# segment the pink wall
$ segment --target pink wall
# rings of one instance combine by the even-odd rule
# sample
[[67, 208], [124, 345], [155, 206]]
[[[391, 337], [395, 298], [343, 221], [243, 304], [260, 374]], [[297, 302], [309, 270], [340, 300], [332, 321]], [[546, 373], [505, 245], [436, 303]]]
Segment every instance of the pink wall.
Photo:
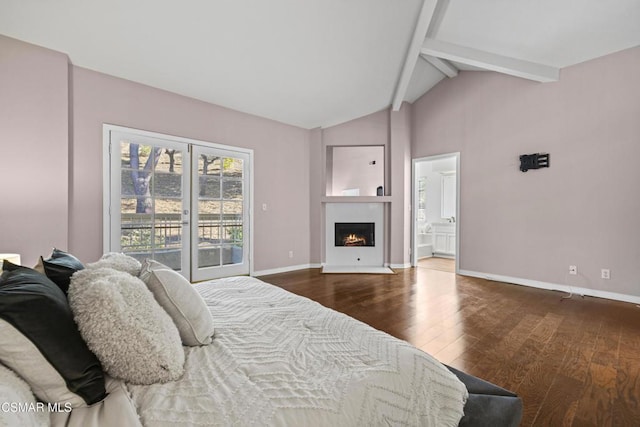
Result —
[[390, 159], [391, 190], [392, 200], [390, 208], [391, 217], [390, 232], [390, 262], [392, 266], [403, 267], [410, 267], [411, 226], [411, 118], [412, 106], [404, 102], [399, 111], [390, 111], [390, 138], [391, 142]]
[[8, 38], [0, 36], [0, 135], [2, 142], [2, 165], [0, 169], [5, 203], [0, 211], [0, 252], [20, 252], [25, 265], [34, 265], [39, 255], [47, 255], [53, 246], [69, 250], [86, 262], [95, 260], [102, 254], [102, 143], [102, 125], [107, 123], [253, 149], [255, 181], [254, 196], [256, 208], [267, 203], [268, 210], [254, 209], [254, 269], [258, 271], [308, 264], [310, 248], [309, 160], [310, 146], [310, 131], [227, 109], [70, 65], [66, 55]]
[[68, 61], [67, 55], [37, 47], [0, 35], [0, 180], [2, 187], [2, 206], [0, 210], [0, 252], [20, 253], [23, 265], [34, 266], [40, 255], [48, 256], [54, 246], [67, 249], [68, 211]]
[[389, 110], [383, 110], [378, 112], [331, 127], [322, 129], [322, 138], [325, 146], [341, 146], [364, 145], [387, 145], [389, 137]]
[[[562, 284], [640, 297], [640, 228], [637, 224], [640, 213], [640, 79], [640, 48], [634, 48], [561, 70], [560, 82], [541, 84], [490, 72], [461, 72], [458, 77], [443, 81], [414, 104], [413, 117], [413, 158], [459, 151], [461, 155], [460, 269], [557, 284]], [[520, 173], [518, 155], [537, 152], [550, 152], [550, 168]], [[600, 268], [611, 268], [611, 280], [600, 279]], [[579, 274], [575, 277], [567, 274], [569, 264], [577, 265]]]
[[323, 159], [322, 129], [317, 128], [310, 130], [310, 147], [309, 164], [310, 186], [309, 204], [310, 214], [310, 239], [309, 243], [310, 247], [310, 263], [317, 266], [322, 262], [324, 246], [323, 248], [324, 211], [322, 208], [321, 197], [324, 196], [325, 186], [323, 179], [324, 163], [317, 159]]
[[[70, 217], [70, 248], [88, 260], [96, 259], [102, 252], [102, 123], [112, 124], [223, 144], [253, 149], [255, 181], [254, 196], [254, 269], [259, 271], [309, 263], [309, 257], [309, 131], [227, 109], [74, 66], [72, 70], [73, 82], [73, 145]], [[289, 251], [294, 251], [294, 257], [289, 259]], [[265, 202], [267, 211], [260, 209]]]

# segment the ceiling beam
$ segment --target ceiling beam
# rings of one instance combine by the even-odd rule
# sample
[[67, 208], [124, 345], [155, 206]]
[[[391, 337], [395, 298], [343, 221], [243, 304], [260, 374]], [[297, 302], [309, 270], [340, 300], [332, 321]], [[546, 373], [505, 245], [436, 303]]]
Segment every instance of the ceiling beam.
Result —
[[437, 0], [423, 0], [422, 6], [414, 32], [413, 36], [408, 49], [398, 83], [393, 97], [392, 106], [393, 111], [399, 111], [405, 96], [417, 61], [421, 50], [422, 44], [425, 39], [427, 32], [438, 2]]
[[559, 80], [559, 70], [558, 68], [495, 54], [426, 37], [419, 52], [423, 55], [428, 55], [481, 68], [487, 70], [493, 71], [531, 80], [541, 82], [551, 82]]
[[439, 30], [441, 25], [447, 9], [449, 5], [450, 0], [437, 0], [437, 2], [425, 37], [431, 38], [435, 38]]
[[452, 64], [448, 61], [431, 55], [421, 54], [420, 56], [449, 78], [457, 77], [459, 70]]

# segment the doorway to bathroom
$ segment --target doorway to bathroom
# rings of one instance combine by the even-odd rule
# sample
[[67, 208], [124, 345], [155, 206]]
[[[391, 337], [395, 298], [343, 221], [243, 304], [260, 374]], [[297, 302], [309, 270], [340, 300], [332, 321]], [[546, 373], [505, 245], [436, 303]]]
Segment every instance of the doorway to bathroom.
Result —
[[412, 192], [413, 196], [412, 211], [412, 243], [411, 258], [412, 266], [416, 267], [420, 264], [431, 266], [435, 269], [442, 269], [458, 271], [459, 267], [459, 214], [460, 210], [459, 195], [460, 182], [459, 178], [460, 158], [459, 152], [432, 156], [412, 160]]

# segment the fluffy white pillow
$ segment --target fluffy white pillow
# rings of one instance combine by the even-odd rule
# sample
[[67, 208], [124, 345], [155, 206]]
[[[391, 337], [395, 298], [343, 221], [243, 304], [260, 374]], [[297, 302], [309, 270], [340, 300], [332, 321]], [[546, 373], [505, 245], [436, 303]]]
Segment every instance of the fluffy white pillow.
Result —
[[156, 300], [165, 310], [173, 320], [177, 327], [183, 344], [189, 346], [197, 346], [211, 344], [214, 331], [214, 325], [212, 317], [203, 299], [188, 280], [172, 269], [156, 261], [148, 259], [143, 262], [140, 277], [146, 284], [148, 288], [153, 294]]
[[138, 276], [141, 269], [141, 263], [136, 259], [123, 253], [113, 252], [105, 253], [97, 262], [87, 264], [86, 268], [90, 269], [105, 268], [111, 268], [119, 271], [126, 272], [134, 276]]
[[[38, 405], [32, 392], [27, 383], [16, 375], [13, 371], [0, 364], [0, 402], [4, 405], [0, 413], [0, 426], [22, 426], [26, 427], [45, 426], [49, 426], [49, 414], [47, 405], [41, 403]], [[12, 410], [17, 405], [25, 405], [26, 403], [28, 410]]]
[[68, 294], [69, 303], [81, 334], [91, 351], [95, 353], [107, 373], [112, 376], [135, 384], [148, 384], [177, 380], [183, 373], [185, 358], [178, 331], [170, 317], [155, 300], [151, 293], [140, 279], [127, 273], [108, 268], [92, 268], [80, 271], [73, 275]]

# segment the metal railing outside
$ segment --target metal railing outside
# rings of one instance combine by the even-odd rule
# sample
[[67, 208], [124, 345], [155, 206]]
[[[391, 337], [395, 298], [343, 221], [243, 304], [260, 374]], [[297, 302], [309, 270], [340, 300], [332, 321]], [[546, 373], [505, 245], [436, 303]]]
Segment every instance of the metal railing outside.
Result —
[[[121, 214], [121, 250], [126, 253], [133, 252], [142, 252], [175, 249], [180, 249], [182, 242], [182, 214], [159, 214]], [[198, 246], [205, 246], [227, 244], [236, 242], [241, 243], [243, 229], [242, 214], [201, 214], [198, 219]]]

